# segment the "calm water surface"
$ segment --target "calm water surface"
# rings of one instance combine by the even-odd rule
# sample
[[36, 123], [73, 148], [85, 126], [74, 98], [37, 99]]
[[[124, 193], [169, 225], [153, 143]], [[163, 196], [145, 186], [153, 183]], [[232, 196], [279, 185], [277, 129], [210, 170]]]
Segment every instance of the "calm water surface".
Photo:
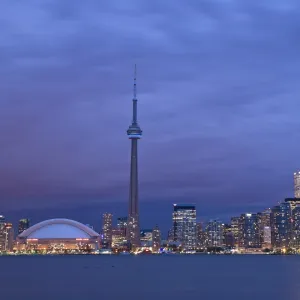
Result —
[[213, 256], [206, 255], [190, 256], [103, 256], [58, 256], [46, 257], [42, 256], [16, 257], [0, 257], [0, 298], [7, 300], [21, 299], [26, 300], [52, 299], [59, 300], [120, 299], [124, 300], [135, 299], [144, 300], [163, 299], [167, 300], [198, 299], [212, 300], [221, 299], [264, 300], [268, 299], [277, 300], [285, 299], [290, 300], [300, 300], [300, 256], [271, 256], [249, 255], [223, 256], [219, 255]]

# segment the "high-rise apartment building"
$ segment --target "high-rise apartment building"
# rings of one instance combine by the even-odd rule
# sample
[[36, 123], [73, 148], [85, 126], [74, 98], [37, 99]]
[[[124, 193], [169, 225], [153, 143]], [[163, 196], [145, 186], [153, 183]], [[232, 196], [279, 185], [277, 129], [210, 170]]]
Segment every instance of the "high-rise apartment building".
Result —
[[233, 235], [234, 241], [234, 246], [237, 247], [238, 247], [239, 243], [239, 219], [241, 218], [237, 217], [232, 217], [231, 219], [230, 228], [231, 226], [231, 231]]
[[220, 247], [224, 246], [223, 245], [223, 224], [218, 220], [210, 220], [207, 225], [206, 229], [207, 237], [207, 246], [211, 248]]
[[19, 219], [18, 230], [18, 234], [20, 234], [24, 231], [28, 229], [30, 226], [30, 220], [28, 219], [21, 219], [20, 221]]
[[235, 246], [235, 241], [233, 232], [231, 230], [231, 226], [228, 224], [222, 224], [223, 232], [223, 246], [232, 248], [233, 247]]
[[120, 229], [116, 228], [115, 228], [113, 229], [112, 230], [112, 248], [124, 249], [127, 248], [127, 242], [125, 234], [124, 236], [124, 231]]
[[174, 242], [174, 229], [173, 228], [169, 230], [168, 229], [167, 241], [170, 243]]
[[11, 223], [5, 222], [5, 217], [2, 215], [0, 215], [0, 252], [12, 251], [13, 247], [14, 232], [13, 227]]
[[110, 213], [104, 213], [102, 223], [103, 221], [102, 228], [102, 244], [104, 248], [111, 248], [112, 244], [112, 223], [113, 215]]
[[294, 172], [294, 194], [295, 198], [300, 198], [300, 172], [299, 170], [296, 172]]
[[270, 221], [271, 209], [267, 209], [257, 214], [259, 218], [260, 234], [261, 244], [263, 248], [270, 248], [271, 246], [270, 236], [271, 230], [271, 225]]
[[262, 248], [267, 249], [271, 249], [272, 247], [272, 240], [271, 236], [272, 238], [271, 227], [269, 226], [264, 226], [263, 229], [263, 235]]
[[250, 248], [261, 248], [261, 244], [260, 225], [260, 219], [258, 214], [246, 213], [247, 214], [242, 214], [239, 220], [239, 247], [247, 249]]
[[292, 226], [292, 233], [291, 242], [291, 246], [298, 249], [300, 248], [300, 205], [298, 205], [293, 209], [292, 214], [292, 221], [293, 219]]
[[123, 249], [127, 248], [127, 238], [126, 234], [127, 224], [127, 217], [118, 217], [117, 220], [117, 227], [112, 229], [112, 247], [114, 248]]
[[206, 246], [206, 236], [207, 236], [205, 231], [203, 227], [203, 224], [199, 222], [199, 223], [196, 224], [197, 243], [197, 249], [204, 249]]
[[291, 216], [292, 212], [291, 205], [289, 202], [282, 202], [282, 203], [272, 208], [270, 218], [271, 228], [272, 246], [276, 248], [285, 248], [289, 247], [292, 235], [292, 220]]
[[127, 217], [118, 217], [117, 220], [117, 228], [124, 231], [124, 232], [126, 236], [126, 231], [128, 219]]
[[0, 252], [5, 251], [6, 240], [5, 223], [5, 217], [2, 215], [0, 215]]
[[5, 249], [7, 251], [12, 251], [13, 249], [14, 235], [14, 231], [12, 223], [5, 223], [6, 240]]
[[152, 234], [152, 246], [153, 252], [158, 252], [160, 250], [161, 244], [161, 232], [158, 226], [156, 225], [157, 226], [153, 229]]
[[174, 238], [174, 242], [180, 242], [183, 249], [188, 250], [192, 250], [196, 248], [196, 240], [197, 242], [196, 233], [196, 209], [195, 205], [191, 204], [173, 204], [173, 224]]

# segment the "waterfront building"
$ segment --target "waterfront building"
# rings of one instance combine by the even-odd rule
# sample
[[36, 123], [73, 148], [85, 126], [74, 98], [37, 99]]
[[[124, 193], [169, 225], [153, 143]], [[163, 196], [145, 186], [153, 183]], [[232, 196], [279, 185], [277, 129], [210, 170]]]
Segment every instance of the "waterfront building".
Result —
[[28, 229], [30, 226], [30, 220], [28, 219], [21, 219], [20, 221], [19, 219], [18, 230], [18, 234], [20, 234], [24, 231]]
[[17, 237], [17, 246], [18, 250], [27, 251], [48, 252], [52, 253], [81, 252], [89, 252], [98, 249], [100, 238], [98, 233], [81, 223], [67, 219], [51, 219], [39, 223], [32, 226]]
[[152, 237], [153, 239], [152, 233], [152, 229], [144, 229], [140, 231], [140, 236], [141, 246], [144, 247], [151, 247], [152, 245], [153, 240]]
[[207, 247], [212, 248], [218, 247], [222, 247], [223, 245], [223, 224], [218, 220], [210, 220], [207, 225], [206, 229], [207, 235]]
[[113, 228], [112, 231], [112, 248], [123, 249], [124, 249], [128, 246], [127, 245], [126, 235], [125, 235], [123, 230], [118, 228]]
[[11, 223], [5, 223], [5, 237], [6, 235], [5, 244], [4, 250], [7, 251], [12, 251], [13, 249], [14, 237], [14, 233], [13, 224]]
[[173, 222], [174, 242], [180, 242], [182, 249], [187, 250], [194, 250], [196, 247], [196, 208], [194, 204], [173, 204]]
[[5, 217], [2, 215], [0, 215], [0, 252], [12, 251], [13, 247], [14, 233], [13, 227], [11, 223], [6, 222]]
[[[299, 214], [300, 198], [285, 198], [285, 203], [289, 204], [291, 217], [288, 223], [290, 232], [289, 231], [288, 237], [289, 235], [290, 242], [289, 246], [296, 248], [300, 248], [300, 242], [299, 237], [300, 239], [299, 232]], [[300, 175], [298, 174], [297, 174], [298, 178]]]
[[296, 198], [300, 198], [300, 172], [299, 170], [295, 172], [294, 173], [294, 197]]
[[136, 68], [135, 66], [134, 82], [133, 105], [133, 115], [132, 122], [127, 131], [127, 135], [131, 141], [131, 154], [130, 177], [129, 202], [129, 207], [127, 229], [127, 239], [130, 246], [131, 247], [135, 248], [140, 246], [140, 234], [139, 215], [138, 178], [138, 141], [142, 135], [142, 131], [138, 123], [137, 116], [136, 76]]
[[292, 226], [292, 235], [291, 246], [295, 248], [300, 249], [300, 205], [297, 205], [292, 212], [292, 221], [293, 219]]
[[174, 229], [173, 228], [169, 230], [168, 229], [168, 234], [167, 239], [168, 243], [173, 242], [174, 242]]
[[2, 215], [0, 215], [0, 252], [5, 251], [6, 236], [5, 229], [5, 217]]
[[292, 235], [291, 208], [291, 204], [288, 202], [283, 202], [278, 205], [272, 208], [270, 217], [272, 240], [272, 246], [276, 248], [286, 248], [290, 246], [291, 237]]
[[230, 226], [232, 234], [233, 234], [234, 242], [234, 246], [237, 247], [238, 247], [239, 243], [238, 244], [239, 240], [239, 217], [232, 217], [231, 220]]
[[235, 241], [233, 233], [230, 230], [228, 233], [227, 231], [224, 235], [224, 246], [227, 247], [231, 248], [235, 247]]
[[246, 214], [242, 214], [239, 220], [239, 247], [247, 249], [252, 248], [261, 248], [260, 222], [259, 214], [247, 213]]
[[102, 223], [102, 246], [105, 248], [111, 248], [112, 244], [112, 229], [113, 215], [110, 213], [105, 213], [103, 214]]
[[271, 247], [270, 235], [271, 233], [271, 223], [270, 219], [271, 213], [271, 209], [267, 209], [257, 214], [259, 219], [260, 233], [260, 237], [262, 248], [266, 248], [270, 249]]
[[223, 246], [233, 248], [235, 245], [235, 241], [234, 236], [231, 230], [231, 226], [228, 224], [222, 224], [223, 234]]
[[269, 226], [264, 226], [263, 229], [263, 237], [262, 248], [267, 249], [271, 249], [272, 247], [271, 231], [271, 227]]
[[117, 220], [117, 228], [123, 231], [125, 236], [126, 236], [127, 222], [128, 218], [126, 217], [118, 217]]
[[156, 225], [157, 226], [153, 229], [152, 234], [152, 246], [153, 252], [158, 252], [160, 250], [161, 244], [161, 232], [158, 226]]
[[197, 249], [204, 249], [206, 246], [206, 236], [207, 236], [205, 231], [203, 227], [203, 224], [199, 222], [199, 223], [196, 224], [197, 243]]

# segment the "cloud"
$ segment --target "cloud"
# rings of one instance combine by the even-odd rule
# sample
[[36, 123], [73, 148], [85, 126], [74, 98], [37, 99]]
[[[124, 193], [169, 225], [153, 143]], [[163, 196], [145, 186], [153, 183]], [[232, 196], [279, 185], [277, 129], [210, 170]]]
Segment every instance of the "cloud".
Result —
[[103, 4], [98, 1], [30, 1], [26, 3], [3, 1], [0, 17], [0, 155], [0, 200], [3, 208], [32, 205], [41, 208], [49, 204], [50, 197], [52, 206], [67, 202], [78, 206], [87, 198], [102, 201], [109, 199], [126, 201], [129, 167], [129, 142], [126, 137], [126, 130], [131, 118], [132, 78], [134, 62], [138, 65], [139, 120], [145, 136], [140, 143], [140, 172], [141, 198], [148, 201], [160, 199], [167, 201], [174, 197], [194, 199], [201, 206], [205, 201], [225, 207], [228, 203], [239, 205], [253, 202], [268, 206], [282, 197], [292, 195], [292, 172], [298, 167], [299, 139], [298, 135], [299, 59], [299, 5], [297, 1], [262, 1], [258, 3], [248, 0], [157, 1], [147, 3], [136, 1], [111, 1]]

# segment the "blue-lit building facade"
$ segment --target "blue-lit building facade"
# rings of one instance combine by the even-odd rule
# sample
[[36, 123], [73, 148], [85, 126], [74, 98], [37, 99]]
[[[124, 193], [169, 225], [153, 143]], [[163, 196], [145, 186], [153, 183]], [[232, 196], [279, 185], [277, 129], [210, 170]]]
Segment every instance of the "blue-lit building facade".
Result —
[[247, 249], [250, 248], [260, 248], [261, 246], [260, 229], [260, 219], [258, 214], [248, 213], [241, 215], [239, 221], [239, 247]]
[[278, 205], [272, 208], [270, 221], [271, 223], [271, 234], [272, 246], [275, 248], [289, 248], [292, 235], [292, 227], [291, 204], [288, 202], [283, 202]]
[[192, 250], [196, 249], [197, 244], [196, 223], [196, 206], [193, 204], [173, 204], [173, 236], [174, 242], [177, 242], [181, 244], [182, 249], [187, 250]]
[[293, 229], [291, 242], [291, 246], [296, 248], [300, 248], [300, 205], [298, 205], [293, 209], [292, 214], [292, 225]]
[[223, 245], [223, 227], [222, 223], [218, 220], [210, 220], [206, 228], [207, 238], [207, 247], [222, 247]]

